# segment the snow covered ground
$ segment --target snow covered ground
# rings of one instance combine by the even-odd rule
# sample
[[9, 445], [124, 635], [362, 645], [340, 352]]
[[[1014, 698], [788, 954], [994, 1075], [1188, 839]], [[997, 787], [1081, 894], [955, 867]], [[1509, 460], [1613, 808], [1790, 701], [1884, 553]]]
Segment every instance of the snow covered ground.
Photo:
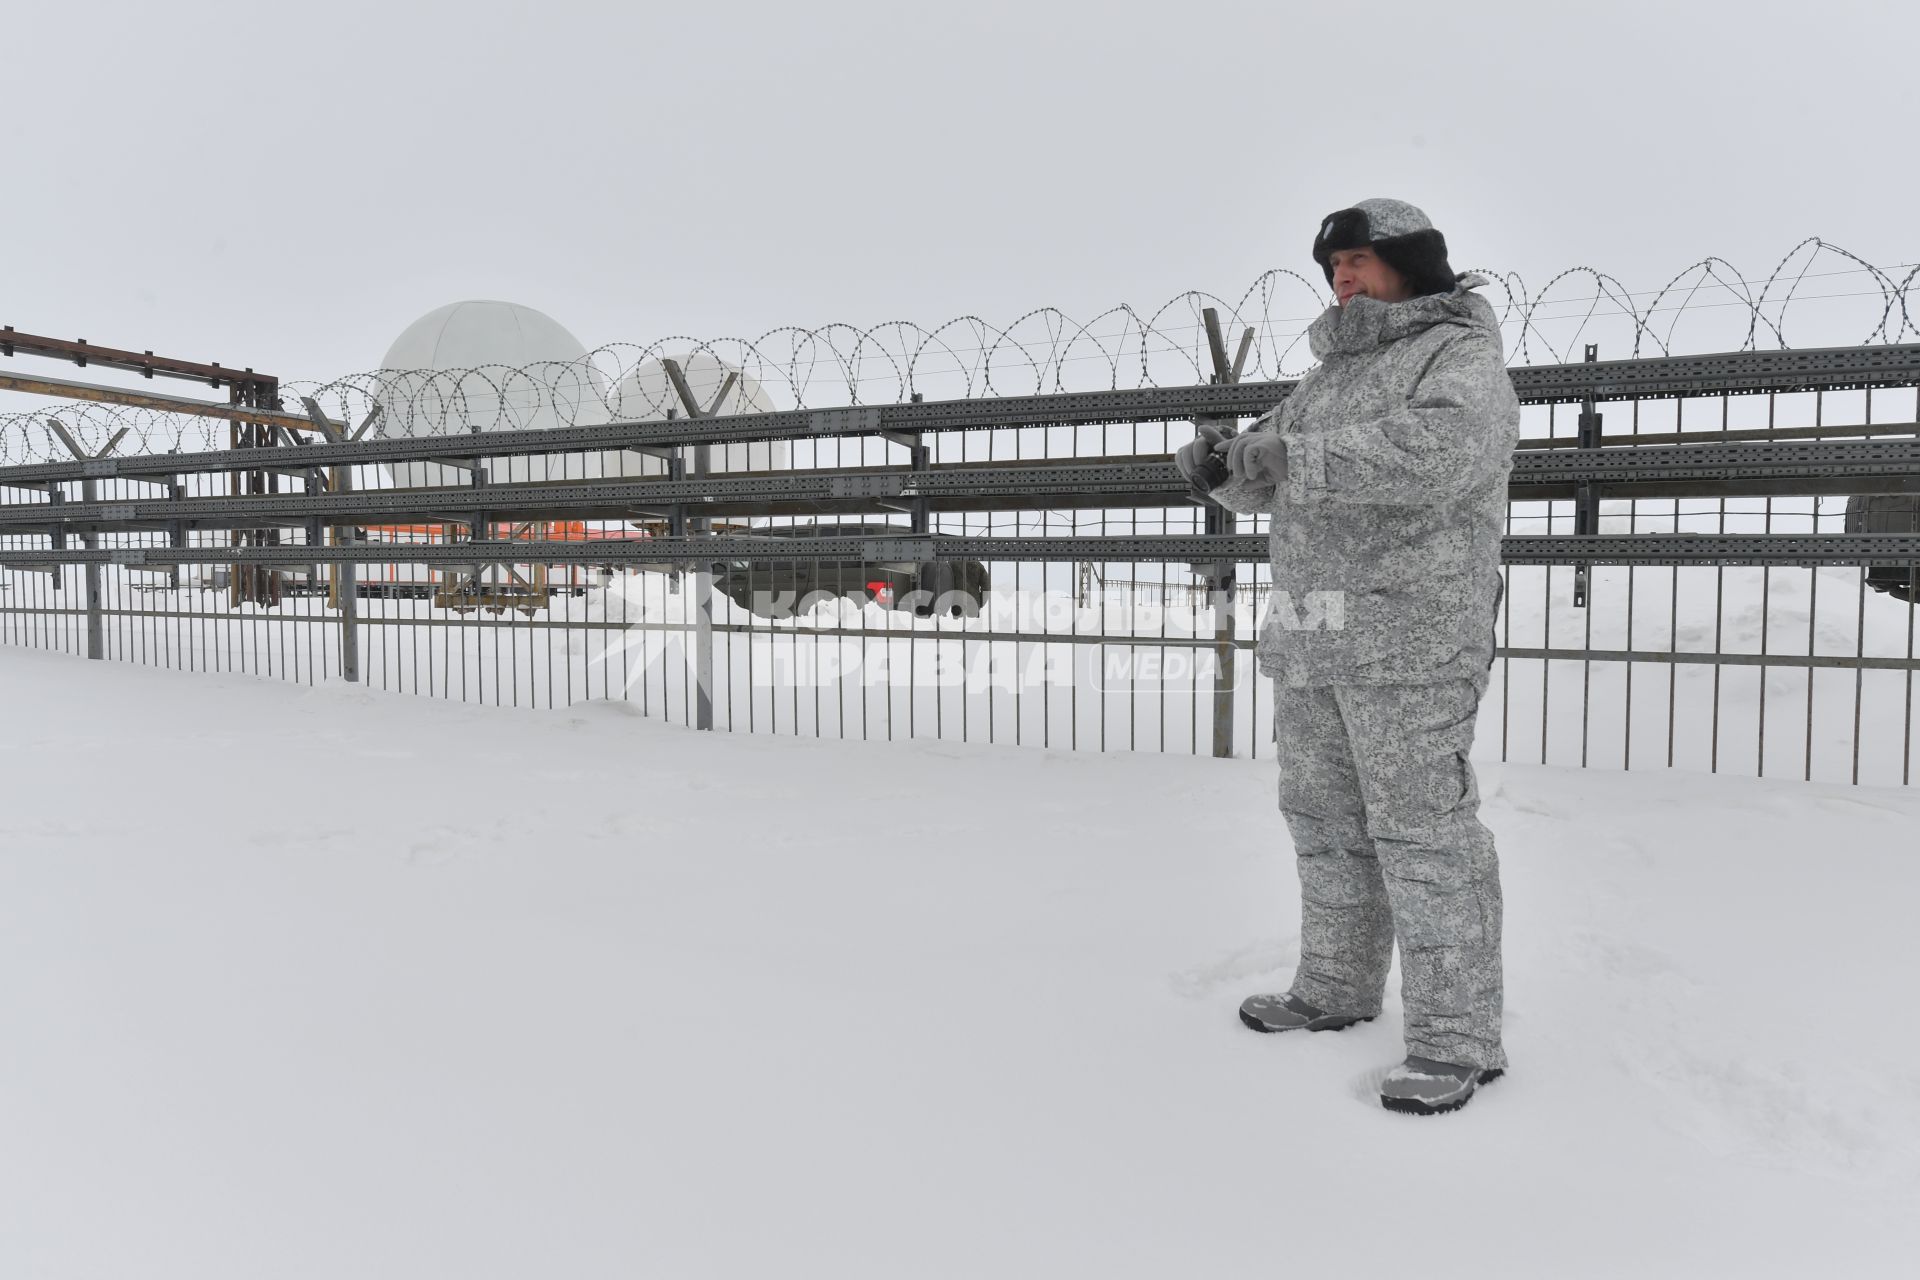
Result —
[[1920, 795], [1908, 789], [1482, 763], [1482, 787], [1506, 868], [1510, 1073], [1457, 1116], [1421, 1120], [1381, 1112], [1371, 1091], [1401, 1050], [1399, 1009], [1342, 1035], [1257, 1037], [1234, 1020], [1243, 994], [1283, 986], [1295, 960], [1294, 879], [1268, 761], [693, 733], [608, 701], [530, 714], [351, 687], [170, 671], [0, 646], [0, 1276], [31, 1280], [743, 1276], [1770, 1276], [1906, 1274], [1920, 1243], [1920, 1036], [1912, 1014], [1911, 904], [1920, 892]]

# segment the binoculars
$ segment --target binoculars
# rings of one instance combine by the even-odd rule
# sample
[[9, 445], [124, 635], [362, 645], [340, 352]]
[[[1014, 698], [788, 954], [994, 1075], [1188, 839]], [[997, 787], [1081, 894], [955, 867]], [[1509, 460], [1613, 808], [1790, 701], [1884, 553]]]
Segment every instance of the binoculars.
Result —
[[1191, 489], [1195, 497], [1207, 499], [1213, 489], [1226, 482], [1230, 475], [1224, 454], [1228, 442], [1222, 441], [1205, 459], [1189, 478]]

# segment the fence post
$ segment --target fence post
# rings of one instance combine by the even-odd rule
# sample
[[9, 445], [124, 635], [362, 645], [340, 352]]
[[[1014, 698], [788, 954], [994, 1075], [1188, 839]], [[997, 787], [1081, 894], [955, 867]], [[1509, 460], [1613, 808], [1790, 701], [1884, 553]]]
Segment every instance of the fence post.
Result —
[[[1214, 662], [1209, 672], [1213, 698], [1213, 757], [1232, 758], [1236, 702], [1237, 667], [1234, 642], [1234, 577], [1232, 564], [1217, 563], [1212, 566], [1208, 584], [1215, 622]], [[1208, 511], [1208, 533], [1227, 533], [1225, 511]]]
[[[174, 549], [181, 549], [187, 545], [185, 520], [171, 521], [168, 527], [169, 546]], [[169, 477], [167, 483], [169, 503], [176, 504], [183, 502], [186, 496], [186, 488], [177, 477]], [[170, 589], [179, 590], [181, 582], [181, 566], [177, 562], [168, 568], [168, 584]]]
[[[348, 682], [358, 682], [360, 678], [357, 602], [357, 567], [353, 561], [336, 561], [332, 568], [339, 598], [340, 618], [340, 659], [342, 678]], [[353, 489], [351, 470], [343, 463], [334, 469], [332, 477], [336, 493], [351, 493]], [[344, 530], [336, 526], [330, 533], [336, 546], [344, 539], [351, 549], [355, 527], [349, 524]]]
[[[1574, 516], [1574, 534], [1590, 535], [1599, 533], [1599, 494], [1596, 484], [1587, 476], [1577, 481]], [[1602, 417], [1590, 393], [1583, 399], [1577, 421], [1577, 447], [1583, 450], [1597, 450], [1603, 446]], [[1590, 583], [1590, 563], [1579, 562], [1575, 564], [1573, 600], [1574, 608], [1586, 608], [1588, 603]], [[1590, 363], [1598, 361], [1598, 344], [1586, 344], [1583, 361]]]
[[[1214, 661], [1207, 675], [1212, 701], [1213, 757], [1232, 758], [1236, 707], [1237, 666], [1234, 639], [1234, 608], [1235, 566], [1227, 562], [1210, 562], [1206, 569], [1207, 596], [1214, 615]], [[1210, 381], [1216, 384], [1237, 384], [1254, 336], [1251, 326], [1243, 332], [1235, 359], [1229, 364], [1217, 310], [1209, 307], [1202, 312], [1214, 372]], [[1204, 533], [1219, 536], [1232, 533], [1233, 514], [1211, 502], [1204, 509]]]
[[[104, 660], [104, 635], [101, 568], [96, 562], [84, 565], [87, 627], [87, 659]], [[74, 458], [85, 461], [103, 458], [113, 450], [127, 431], [124, 427], [97, 453], [88, 453], [58, 418], [48, 418], [49, 425]], [[98, 501], [97, 482], [91, 478], [82, 478], [82, 503], [92, 504]], [[82, 533], [82, 546], [88, 550], [98, 550], [99, 537], [97, 532]], [[65, 499], [60, 485], [49, 488], [50, 498], [57, 503]], [[57, 588], [65, 572], [56, 566], [53, 577]], [[57, 534], [54, 541], [56, 549], [64, 545], [64, 534]]]
[[[711, 561], [697, 561], [692, 577], [695, 630], [696, 730], [713, 730], [713, 575]], [[736, 375], [730, 374], [710, 404], [704, 407], [696, 399], [677, 360], [663, 358], [662, 365], [688, 417], [700, 419], [713, 416], [734, 384]], [[703, 443], [692, 447], [695, 479], [707, 479], [711, 470], [712, 444]], [[711, 532], [711, 519], [700, 518], [691, 521], [691, 534], [696, 537]]]
[[[101, 566], [97, 563], [89, 563], [84, 566], [87, 622], [87, 658], [91, 660], [104, 660], [103, 612]], [[97, 482], [91, 478], [82, 481], [82, 502], [91, 505], [97, 501]], [[98, 533], [89, 532], [82, 535], [83, 546], [90, 551], [99, 547]]]
[[[359, 682], [359, 661], [357, 599], [357, 567], [352, 561], [336, 561], [329, 566], [334, 602], [341, 612], [339, 650], [342, 678], [348, 682]], [[302, 397], [302, 404], [309, 418], [331, 444], [339, 444], [347, 441], [344, 430], [336, 427], [326, 418], [318, 402], [310, 397]], [[352, 475], [349, 464], [342, 463], [329, 470], [326, 489], [333, 493], [353, 493]], [[350, 549], [354, 540], [354, 526], [349, 524], [343, 533], [338, 526], [328, 529], [327, 542], [337, 546], [344, 540]], [[378, 419], [380, 410], [377, 406], [354, 435], [355, 440]]]
[[[697, 689], [696, 729], [713, 730], [713, 694], [714, 672], [713, 633], [713, 575], [711, 561], [701, 560], [694, 574], [694, 601], [696, 612], [695, 656]], [[704, 479], [709, 473], [710, 445], [702, 444], [695, 450], [695, 477]], [[711, 520], [701, 519], [693, 522], [696, 534], [708, 533], [711, 529]]]

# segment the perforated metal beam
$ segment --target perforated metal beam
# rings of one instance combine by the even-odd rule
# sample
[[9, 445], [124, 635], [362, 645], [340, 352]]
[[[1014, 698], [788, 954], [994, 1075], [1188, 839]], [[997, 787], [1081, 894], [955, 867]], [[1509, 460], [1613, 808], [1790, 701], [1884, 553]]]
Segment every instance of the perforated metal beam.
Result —
[[1703, 395], [1744, 395], [1916, 385], [1916, 372], [1920, 370], [1920, 343], [1883, 346], [1723, 353], [1618, 361], [1601, 361], [1517, 367], [1510, 371], [1521, 402], [1534, 404], [1695, 397]]
[[[993, 509], [1010, 511], [1088, 506], [1186, 505], [1188, 488], [1169, 463], [1132, 458], [915, 471], [899, 468], [721, 476], [678, 481], [653, 479], [368, 492], [128, 500], [99, 503], [20, 503], [0, 505], [0, 527], [47, 528], [55, 519], [72, 530], [136, 529], [159, 522], [186, 521], [202, 528], [368, 523], [421, 520], [486, 511], [497, 519], [624, 518], [631, 512], [683, 504], [705, 515], [784, 514], [849, 514], [890, 508], [907, 499], [928, 498], [931, 510]], [[1516, 453], [1509, 494], [1516, 501], [1569, 498], [1582, 478], [1601, 486], [1604, 498], [1920, 492], [1920, 440], [1876, 440], [1839, 442], [1777, 442], [1593, 449]]]
[[[306, 546], [302, 545], [101, 550], [0, 550], [0, 564], [27, 566], [103, 563], [157, 565], [223, 563], [242, 565], [302, 565], [314, 563], [431, 563], [453, 565], [517, 563], [620, 565], [709, 563], [723, 560], [756, 563], [832, 560], [874, 562], [968, 559], [985, 561], [1246, 562], [1266, 559], [1265, 536], [1227, 535], [1060, 538], [994, 538], [950, 536], [887, 538], [853, 537], [762, 538], [729, 535], [710, 538], [648, 538], [592, 544], [532, 541], [410, 545]], [[1920, 561], [1920, 534], [1734, 535], [1679, 535], [1512, 536], [1503, 540], [1503, 558], [1508, 564], [1715, 565], [1863, 565]]]
[[1538, 484], [1579, 477], [1602, 482], [1644, 479], [1733, 479], [1745, 475], [1777, 477], [1792, 476], [1876, 475], [1904, 471], [1920, 472], [1920, 439], [1811, 442], [1798, 440], [1743, 443], [1636, 446], [1624, 440], [1601, 448], [1515, 452], [1513, 482]]
[[1734, 534], [1598, 535], [1503, 538], [1502, 560], [1509, 565], [1548, 565], [1575, 562], [1628, 566], [1722, 565], [1727, 566], [1853, 566], [1920, 561], [1920, 535], [1824, 534], [1820, 535]]
[[1860, 493], [1920, 493], [1920, 440], [1817, 442], [1795, 440], [1746, 443], [1643, 446], [1624, 444], [1592, 449], [1516, 451], [1510, 479], [1511, 501], [1573, 499], [1581, 482], [1593, 485], [1597, 499], [1786, 495], [1827, 496]]
[[[431, 459], [485, 443], [486, 456], [597, 451], [697, 443], [721, 443], [1005, 428], [1112, 424], [1258, 416], [1291, 392], [1293, 381], [1277, 381], [807, 410], [444, 437], [397, 437], [344, 444], [306, 445], [276, 450], [276, 465], [300, 467]], [[1522, 401], [1530, 403], [1571, 403], [1587, 397], [1596, 401], [1920, 385], [1920, 344], [1797, 351], [1724, 353], [1716, 355], [1514, 368], [1510, 372]], [[0, 483], [130, 475], [217, 472], [237, 469], [230, 451], [111, 459], [112, 469], [85, 471], [72, 462], [0, 467]]]

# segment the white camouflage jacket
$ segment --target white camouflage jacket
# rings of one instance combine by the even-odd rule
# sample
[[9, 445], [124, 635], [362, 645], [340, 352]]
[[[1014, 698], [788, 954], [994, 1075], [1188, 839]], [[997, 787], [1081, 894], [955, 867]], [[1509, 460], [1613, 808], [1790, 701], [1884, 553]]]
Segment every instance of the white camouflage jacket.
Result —
[[1270, 514], [1273, 591], [1257, 648], [1260, 670], [1291, 685], [1427, 683], [1456, 678], [1486, 682], [1501, 587], [1499, 567], [1511, 454], [1517, 443], [1519, 414], [1492, 305], [1473, 291], [1488, 280], [1467, 274], [1453, 292], [1386, 304], [1363, 296], [1327, 311], [1310, 326], [1309, 341], [1320, 364], [1302, 378], [1288, 398], [1249, 429], [1277, 432], [1287, 443], [1289, 479], [1278, 487], [1230, 480], [1212, 495], [1232, 511]]

